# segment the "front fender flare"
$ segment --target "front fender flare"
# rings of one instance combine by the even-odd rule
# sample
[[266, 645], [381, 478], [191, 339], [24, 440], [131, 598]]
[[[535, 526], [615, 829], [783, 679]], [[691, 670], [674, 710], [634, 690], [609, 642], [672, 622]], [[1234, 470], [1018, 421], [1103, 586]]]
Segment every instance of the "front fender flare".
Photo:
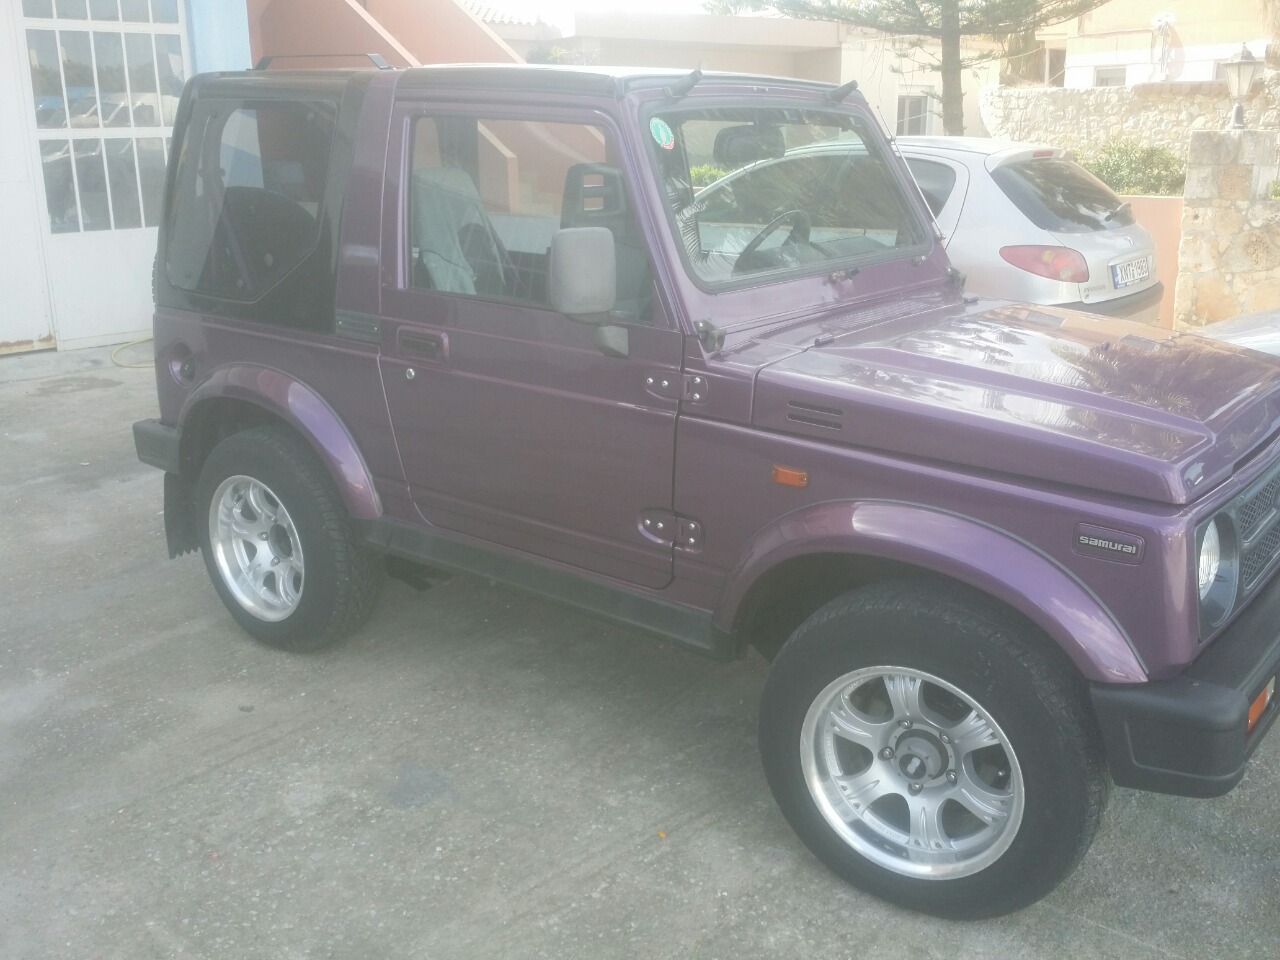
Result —
[[237, 364], [217, 369], [186, 398], [179, 416], [179, 426], [185, 426], [202, 403], [217, 398], [233, 399], [254, 405], [287, 423], [307, 441], [329, 472], [351, 517], [361, 519], [373, 519], [382, 515], [381, 504], [368, 467], [349, 432], [332, 408], [309, 386], [283, 372], [259, 365]]
[[1112, 683], [1145, 682], [1149, 676], [1126, 633], [1096, 595], [1073, 575], [1038, 549], [1006, 532], [976, 520], [921, 505], [893, 501], [873, 500], [817, 504], [788, 514], [761, 530], [744, 549], [722, 591], [714, 619], [718, 627], [731, 629], [740, 608], [759, 578], [788, 559], [815, 554], [847, 554], [897, 561], [965, 583], [1021, 612], [1059, 645], [1088, 680]]

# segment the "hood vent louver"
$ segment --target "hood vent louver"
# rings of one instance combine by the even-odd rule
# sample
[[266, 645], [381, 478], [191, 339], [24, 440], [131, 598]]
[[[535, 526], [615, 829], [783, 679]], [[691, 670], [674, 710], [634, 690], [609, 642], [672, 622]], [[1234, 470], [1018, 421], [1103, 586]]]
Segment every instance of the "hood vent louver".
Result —
[[842, 429], [843, 410], [809, 403], [803, 403], [793, 400], [788, 402], [788, 408], [787, 419], [794, 422], [838, 431]]

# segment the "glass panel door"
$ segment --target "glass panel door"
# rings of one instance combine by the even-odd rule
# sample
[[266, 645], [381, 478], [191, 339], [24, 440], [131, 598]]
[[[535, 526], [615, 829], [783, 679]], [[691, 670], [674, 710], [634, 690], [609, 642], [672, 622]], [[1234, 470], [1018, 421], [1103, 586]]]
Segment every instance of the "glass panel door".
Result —
[[188, 67], [182, 5], [175, 0], [20, 0], [19, 34], [25, 41], [29, 88], [28, 115], [44, 187], [43, 218], [49, 237], [46, 246], [55, 324], [60, 345], [87, 345], [150, 328], [150, 276], [159, 219], [168, 141]]

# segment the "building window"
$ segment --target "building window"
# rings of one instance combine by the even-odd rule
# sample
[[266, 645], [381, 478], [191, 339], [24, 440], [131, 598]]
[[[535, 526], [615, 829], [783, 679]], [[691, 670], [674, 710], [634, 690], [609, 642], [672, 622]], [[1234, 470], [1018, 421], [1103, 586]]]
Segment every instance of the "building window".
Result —
[[1094, 87], [1122, 87], [1126, 85], [1126, 67], [1122, 66], [1095, 67], [1094, 78]]
[[898, 97], [896, 135], [910, 136], [923, 135], [928, 133], [929, 107], [929, 96], [925, 94], [903, 94]]
[[32, 117], [38, 141], [50, 228], [54, 234], [157, 226], [168, 143], [178, 102], [187, 73], [178, 0], [22, 0], [32, 95]]
[[1065, 71], [1066, 53], [1065, 49], [1048, 48], [1047, 52], [1046, 69], [1046, 82], [1048, 86], [1061, 87], [1065, 86]]

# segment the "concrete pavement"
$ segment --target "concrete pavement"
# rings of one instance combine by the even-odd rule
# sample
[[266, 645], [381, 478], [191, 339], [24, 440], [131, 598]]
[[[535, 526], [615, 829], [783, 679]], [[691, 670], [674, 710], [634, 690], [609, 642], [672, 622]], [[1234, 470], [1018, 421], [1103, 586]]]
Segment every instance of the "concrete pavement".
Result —
[[1241, 787], [1221, 800], [1197, 801], [1116, 790], [1093, 850], [1074, 876], [1046, 901], [1012, 917], [977, 923], [942, 922], [892, 909], [845, 886], [807, 854], [776, 810], [759, 767], [753, 727], [765, 663], [714, 664], [627, 630], [465, 576], [423, 593], [392, 582], [370, 624], [346, 646], [318, 656], [286, 656], [251, 642], [221, 608], [198, 557], [167, 560], [161, 525], [161, 474], [135, 461], [129, 425], [156, 410], [151, 371], [113, 367], [102, 352], [0, 359], [0, 958], [338, 958], [788, 958], [1220, 958], [1274, 960], [1280, 953], [1280, 733], [1263, 745]]

